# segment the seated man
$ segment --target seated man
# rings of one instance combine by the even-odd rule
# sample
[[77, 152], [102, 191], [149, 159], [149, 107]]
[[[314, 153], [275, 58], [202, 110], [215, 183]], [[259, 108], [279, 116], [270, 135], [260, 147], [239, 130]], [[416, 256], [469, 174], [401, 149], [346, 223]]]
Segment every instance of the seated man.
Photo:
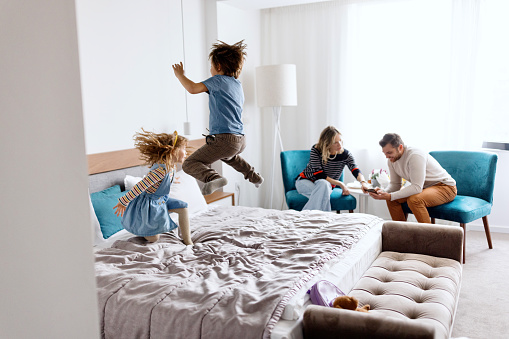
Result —
[[[390, 184], [385, 190], [376, 187], [376, 193], [368, 193], [373, 198], [379, 200], [386, 200], [392, 220], [397, 221], [406, 221], [406, 217], [401, 205], [405, 201], [419, 223], [430, 223], [430, 217], [427, 208], [443, 204], [452, 201], [457, 193], [456, 182], [438, 162], [430, 155], [421, 150], [405, 146], [400, 136], [394, 133], [387, 133], [379, 143], [388, 161]], [[412, 184], [402, 189], [402, 178], [406, 179]]]

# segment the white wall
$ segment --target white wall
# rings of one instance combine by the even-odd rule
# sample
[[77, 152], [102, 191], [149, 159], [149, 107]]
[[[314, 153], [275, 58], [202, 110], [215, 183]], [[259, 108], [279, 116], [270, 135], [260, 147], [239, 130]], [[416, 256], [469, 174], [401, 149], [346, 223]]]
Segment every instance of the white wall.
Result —
[[[206, 94], [190, 97], [175, 77], [171, 65], [184, 60], [184, 45], [186, 75], [192, 79], [200, 80], [206, 76], [208, 72], [206, 65], [207, 53], [205, 48], [203, 0], [184, 1], [184, 31], [182, 24], [181, 1], [177, 0], [164, 1], [156, 0], [143, 1], [131, 0], [76, 0], [77, 8], [80, 62], [82, 78], [84, 118], [87, 153], [97, 153], [129, 148], [133, 147], [132, 135], [141, 128], [158, 132], [172, 132], [176, 129], [179, 133], [184, 134], [183, 124], [188, 119], [191, 123], [191, 134], [201, 135], [206, 128]], [[187, 40], [183, 46], [183, 39]]]
[[231, 44], [243, 40], [247, 45], [247, 58], [239, 79], [242, 83], [245, 96], [245, 101], [242, 116], [247, 143], [246, 148], [242, 154], [243, 158], [251, 164], [266, 180], [260, 188], [256, 188], [253, 184], [243, 178], [244, 176], [227, 165], [223, 164], [223, 174], [229, 181], [228, 185], [224, 187], [224, 191], [235, 192], [240, 206], [263, 206], [270, 182], [270, 173], [265, 172], [263, 165], [265, 157], [262, 148], [262, 139], [267, 133], [261, 129], [261, 119], [260, 110], [256, 104], [255, 89], [255, 68], [260, 65], [260, 10], [244, 10], [233, 7], [220, 1], [217, 5], [217, 39]]
[[2, 1], [0, 13], [0, 136], [2, 164], [0, 174], [2, 181], [0, 212], [2, 219], [2, 244], [0, 248], [0, 294], [0, 338], [99, 338], [99, 332], [95, 282], [93, 270], [92, 240], [87, 193], [88, 182], [84, 140], [75, 10], [73, 1], [57, 0], [49, 2], [28, 0], [24, 1]]

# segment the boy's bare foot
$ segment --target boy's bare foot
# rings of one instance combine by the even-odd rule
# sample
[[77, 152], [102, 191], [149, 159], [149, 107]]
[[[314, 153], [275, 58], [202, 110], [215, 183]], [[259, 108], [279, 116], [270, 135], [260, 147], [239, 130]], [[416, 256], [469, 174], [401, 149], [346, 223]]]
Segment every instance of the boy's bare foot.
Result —
[[218, 189], [224, 186], [228, 183], [227, 179], [220, 177], [222, 178], [215, 179], [211, 181], [205, 183], [203, 187], [202, 188], [202, 194], [204, 195], [208, 195], [212, 193]]

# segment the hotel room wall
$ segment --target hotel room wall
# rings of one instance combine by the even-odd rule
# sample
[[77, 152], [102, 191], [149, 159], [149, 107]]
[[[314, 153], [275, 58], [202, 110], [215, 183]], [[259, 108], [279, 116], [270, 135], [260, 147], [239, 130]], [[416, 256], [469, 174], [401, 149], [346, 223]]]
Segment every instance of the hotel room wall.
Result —
[[132, 135], [142, 127], [158, 132], [184, 132], [183, 127], [187, 117], [191, 123], [191, 136], [198, 136], [205, 131], [208, 121], [207, 94], [188, 95], [174, 75], [171, 65], [184, 60], [184, 45], [186, 75], [195, 81], [201, 81], [209, 75], [205, 40], [205, 19], [204, 0], [185, 0], [184, 5], [184, 30], [183, 32], [180, 0], [161, 1], [155, 0], [140, 2], [132, 0], [125, 1], [115, 0], [106, 2], [97, 0], [77, 0], [77, 9], [80, 62], [82, 85], [86, 147], [87, 154], [133, 148]]
[[255, 68], [260, 65], [260, 33], [259, 29], [260, 14], [259, 10], [242, 10], [217, 1], [217, 39], [230, 43], [242, 40], [247, 44], [247, 58], [239, 79], [242, 83], [245, 96], [242, 118], [247, 142], [247, 146], [242, 155], [267, 181], [258, 189], [238, 172], [226, 164], [222, 166], [223, 174], [229, 181], [228, 185], [224, 187], [224, 191], [235, 192], [240, 205], [255, 207], [260, 206], [265, 207], [264, 202], [270, 193], [270, 175], [266, 165], [270, 159], [269, 155], [272, 151], [272, 147], [266, 148], [262, 141], [269, 138], [270, 130], [261, 129], [262, 113], [256, 103], [255, 86]]
[[2, 165], [0, 170], [2, 182], [0, 213], [2, 217], [2, 243], [0, 250], [1, 279], [0, 338], [99, 338], [99, 324], [92, 251], [92, 234], [87, 194], [88, 181], [84, 139], [75, 9], [74, 2], [61, 0], [46, 2], [28, 0], [2, 2], [0, 14], [0, 112], [1, 116], [0, 131]]

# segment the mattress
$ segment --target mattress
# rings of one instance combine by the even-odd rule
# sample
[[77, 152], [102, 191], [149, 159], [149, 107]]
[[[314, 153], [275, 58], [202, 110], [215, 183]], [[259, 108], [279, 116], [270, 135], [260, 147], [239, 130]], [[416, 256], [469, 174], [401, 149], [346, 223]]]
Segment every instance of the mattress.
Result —
[[356, 283], [377, 257], [381, 251], [382, 245], [381, 236], [382, 222], [371, 229], [360, 241], [341, 257], [339, 257], [326, 264], [323, 271], [311, 280], [290, 300], [286, 306], [283, 314], [271, 333], [271, 339], [302, 339], [302, 316], [307, 306], [311, 304], [310, 298], [307, 292], [315, 282], [322, 280], [327, 280], [333, 283], [337, 286], [347, 295]]

